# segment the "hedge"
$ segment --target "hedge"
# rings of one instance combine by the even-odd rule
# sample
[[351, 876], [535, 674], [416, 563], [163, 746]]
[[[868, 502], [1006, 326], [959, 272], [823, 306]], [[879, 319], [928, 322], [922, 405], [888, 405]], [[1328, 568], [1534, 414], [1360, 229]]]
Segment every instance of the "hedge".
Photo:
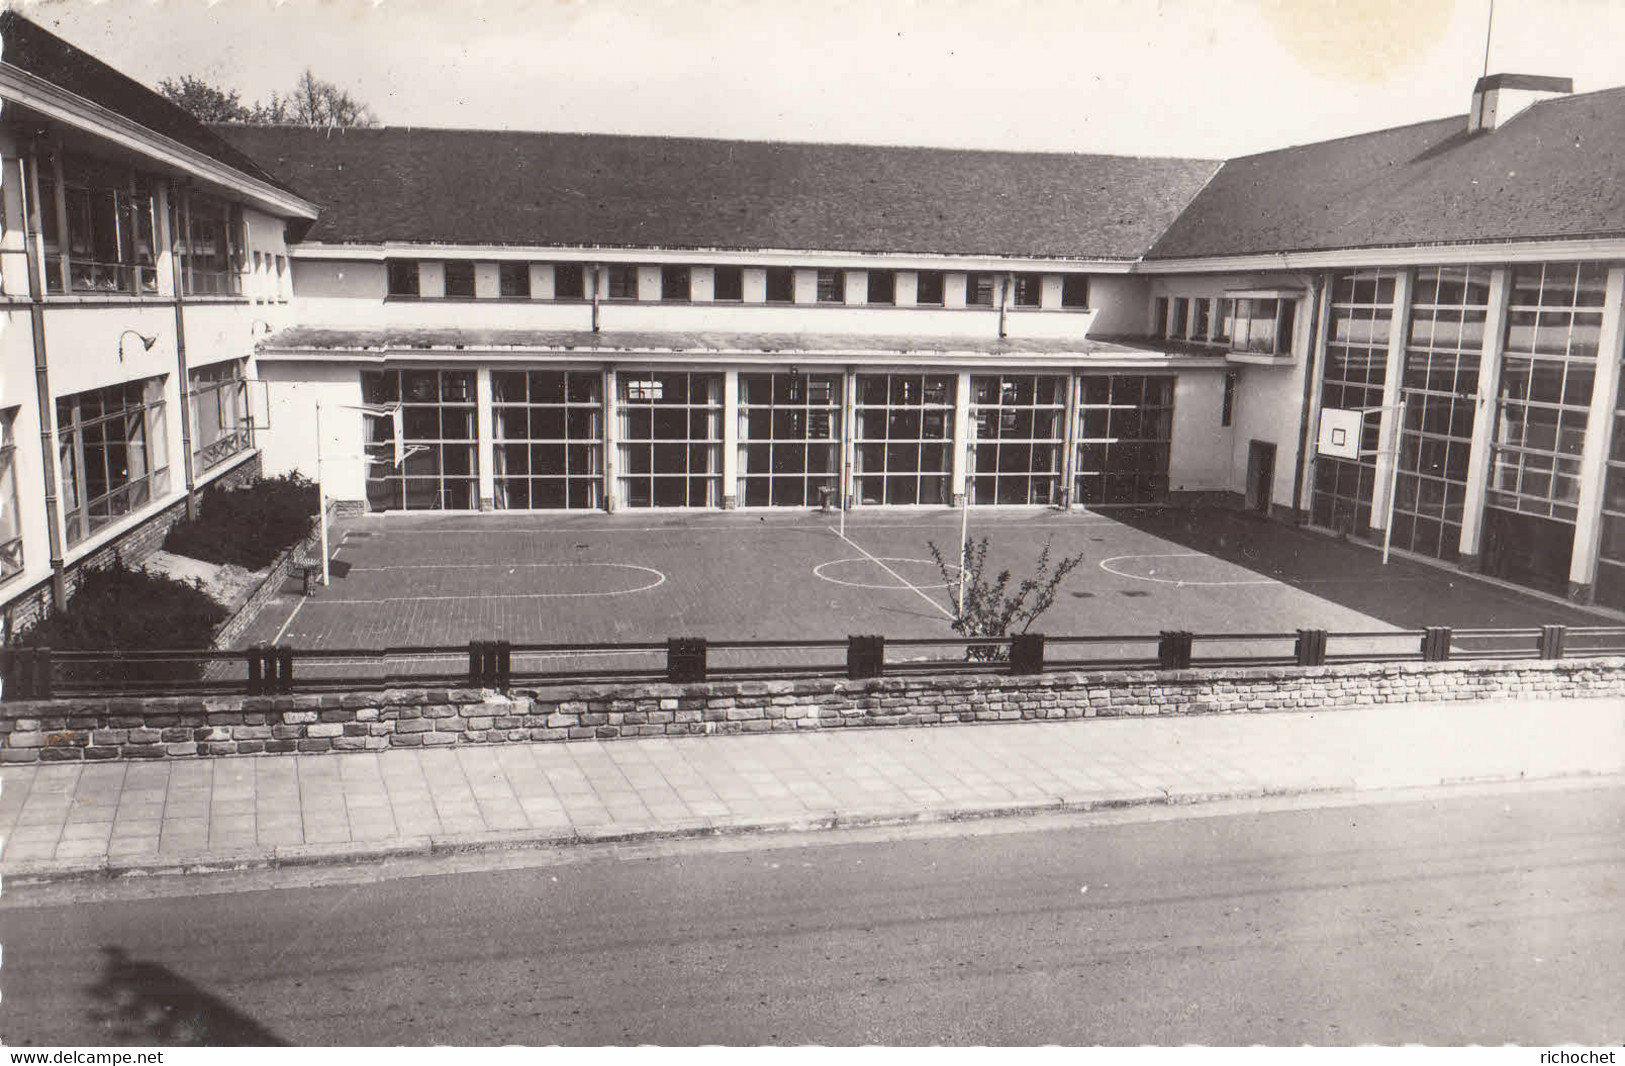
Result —
[[202, 496], [197, 518], [176, 523], [164, 541], [163, 550], [209, 562], [235, 565], [254, 571], [270, 565], [281, 553], [309, 536], [314, 524], [318, 495], [315, 484], [296, 473], [272, 478], [258, 478], [249, 486], [232, 490], [208, 489]]

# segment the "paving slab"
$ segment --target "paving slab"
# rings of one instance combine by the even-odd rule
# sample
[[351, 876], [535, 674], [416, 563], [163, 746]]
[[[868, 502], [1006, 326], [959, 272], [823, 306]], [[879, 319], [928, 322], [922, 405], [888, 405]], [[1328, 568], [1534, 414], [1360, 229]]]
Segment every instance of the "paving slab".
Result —
[[964, 725], [864, 731], [861, 736], [810, 733], [578, 742], [451, 750], [229, 757], [123, 767], [9, 766], [0, 771], [0, 872], [8, 881], [239, 869], [248, 866], [380, 861], [399, 855], [959, 820], [1155, 803], [1186, 804], [1228, 799], [1625, 773], [1625, 699], [1395, 705], [1308, 712]]

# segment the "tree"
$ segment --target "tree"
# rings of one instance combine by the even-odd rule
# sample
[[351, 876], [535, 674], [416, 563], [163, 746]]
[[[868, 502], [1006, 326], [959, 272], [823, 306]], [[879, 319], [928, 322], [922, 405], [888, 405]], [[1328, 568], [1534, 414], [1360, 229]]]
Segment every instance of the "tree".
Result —
[[[1032, 624], [1053, 605], [1061, 583], [1084, 559], [1083, 553], [1062, 558], [1052, 569], [1050, 563], [1051, 545], [1046, 541], [1038, 557], [1033, 574], [1020, 582], [1013, 594], [1007, 591], [1013, 574], [1006, 568], [990, 579], [985, 572], [989, 539], [984, 536], [979, 543], [966, 539], [963, 554], [963, 585], [961, 585], [961, 565], [947, 560], [933, 541], [927, 546], [948, 587], [955, 590], [952, 630], [966, 637], [1006, 637], [1012, 633], [1026, 633]], [[1007, 646], [971, 646], [966, 649], [967, 660], [1002, 661], [1008, 658]]]
[[309, 68], [301, 74], [292, 91], [285, 94], [273, 92], [266, 100], [244, 105], [237, 90], [225, 90], [190, 74], [177, 79], [167, 78], [157, 84], [158, 92], [203, 121], [265, 125], [281, 124], [317, 127], [370, 127], [379, 124], [369, 107], [335, 84], [316, 77]]
[[367, 105], [356, 100], [345, 90], [333, 83], [315, 77], [308, 68], [300, 76], [293, 91], [285, 95], [274, 93], [264, 105], [256, 105], [249, 121], [261, 124], [276, 123], [328, 128], [335, 127], [368, 127], [377, 125], [377, 121]]
[[252, 111], [241, 102], [239, 93], [235, 90], [226, 91], [192, 75], [184, 75], [178, 79], [166, 78], [158, 83], [157, 90], [170, 101], [180, 106], [203, 122], [248, 122]]

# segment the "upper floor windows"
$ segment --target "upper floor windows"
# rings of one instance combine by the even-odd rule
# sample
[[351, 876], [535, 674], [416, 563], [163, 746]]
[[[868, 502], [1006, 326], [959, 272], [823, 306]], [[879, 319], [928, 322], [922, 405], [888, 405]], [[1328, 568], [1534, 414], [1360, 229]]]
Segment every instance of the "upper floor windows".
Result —
[[1062, 286], [1061, 303], [1063, 308], [1076, 309], [1083, 309], [1089, 307], [1089, 296], [1088, 275], [1070, 273], [1062, 276]]
[[416, 297], [420, 295], [419, 263], [414, 260], [388, 260], [386, 266], [388, 295], [399, 297]]
[[917, 276], [917, 291], [916, 302], [921, 305], [930, 306], [940, 306], [944, 304], [945, 278], [943, 271], [928, 270], [919, 272]]
[[475, 266], [472, 261], [448, 261], [443, 264], [444, 293], [447, 298], [456, 299], [473, 299], [476, 295]]
[[639, 293], [639, 271], [637, 265], [623, 264], [611, 264], [608, 268], [608, 277], [607, 298], [617, 300], [637, 300]]
[[766, 302], [771, 303], [793, 303], [795, 297], [793, 271], [789, 268], [769, 267], [766, 271]]
[[176, 245], [182, 290], [186, 295], [211, 295], [234, 296], [241, 293], [241, 272], [245, 260], [242, 244], [242, 225], [239, 211], [233, 206], [195, 192], [187, 192], [177, 197], [171, 212], [174, 230], [179, 236]]
[[872, 270], [867, 272], [867, 303], [871, 305], [893, 305], [896, 301], [895, 286], [896, 280], [894, 272], [889, 270]]
[[528, 299], [531, 295], [531, 281], [529, 264], [522, 262], [504, 262], [499, 265], [499, 293], [502, 298], [513, 299]]
[[1295, 323], [1296, 300], [1283, 298], [1243, 297], [1223, 300], [1223, 335], [1228, 337], [1231, 350], [1270, 355], [1282, 355], [1290, 353]]
[[713, 300], [720, 302], [743, 302], [743, 270], [739, 267], [725, 267], [714, 268]]
[[692, 298], [692, 281], [690, 268], [686, 266], [662, 266], [661, 271], [661, 299], [667, 302], [689, 302]]
[[845, 271], [830, 269], [819, 269], [816, 274], [816, 300], [820, 303], [845, 303]]
[[73, 157], [49, 157], [41, 162], [39, 178], [40, 210], [46, 290], [51, 293], [119, 293], [131, 295], [155, 295], [158, 291], [153, 194], [144, 179], [130, 171], [107, 167]]
[[966, 288], [965, 301], [967, 306], [976, 306], [989, 307], [993, 306], [994, 282], [993, 275], [985, 272], [966, 273]]
[[556, 299], [585, 299], [585, 273], [582, 265], [574, 263], [560, 263], [554, 265], [554, 295]]
[[1040, 307], [1042, 303], [1042, 275], [1038, 274], [1025, 273], [1015, 275], [1013, 287], [1013, 304], [1018, 307]]

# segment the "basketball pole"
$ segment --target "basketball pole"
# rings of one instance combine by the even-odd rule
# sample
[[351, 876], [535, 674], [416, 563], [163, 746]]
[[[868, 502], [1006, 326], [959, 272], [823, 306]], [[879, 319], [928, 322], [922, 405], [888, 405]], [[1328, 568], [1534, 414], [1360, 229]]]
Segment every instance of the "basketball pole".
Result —
[[968, 539], [968, 515], [969, 499], [973, 482], [972, 473], [974, 462], [977, 423], [973, 420], [969, 423], [970, 435], [966, 445], [965, 458], [965, 478], [963, 486], [961, 507], [962, 519], [960, 542], [961, 556], [956, 612], [963, 618], [967, 575], [969, 544]]
[[1382, 563], [1385, 567], [1389, 561], [1392, 537], [1403, 435], [1408, 398], [1402, 391], [1398, 411], [1398, 416], [1395, 434], [1389, 485], [1387, 494]]
[[318, 520], [320, 532], [321, 569], [323, 587], [328, 587], [330, 583], [328, 530], [326, 518], [326, 503], [321, 430], [321, 404], [318, 398], [315, 404], [315, 425], [317, 456]]

